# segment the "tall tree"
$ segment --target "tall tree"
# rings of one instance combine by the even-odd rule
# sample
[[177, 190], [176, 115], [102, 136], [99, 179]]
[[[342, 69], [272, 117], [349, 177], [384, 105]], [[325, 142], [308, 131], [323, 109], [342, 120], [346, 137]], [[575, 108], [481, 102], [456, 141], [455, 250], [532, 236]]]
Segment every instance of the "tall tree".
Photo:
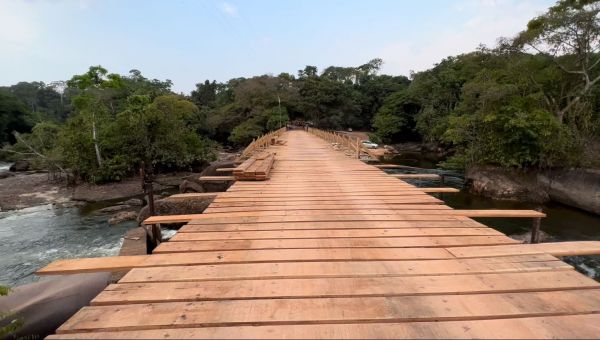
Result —
[[[105, 103], [108, 89], [117, 89], [122, 87], [123, 83], [120, 75], [112, 73], [108, 75], [108, 71], [100, 66], [91, 66], [87, 72], [81, 75], [75, 75], [68, 82], [68, 86], [77, 88], [83, 92], [74, 99], [75, 107], [83, 114], [89, 117], [89, 121], [91, 125], [91, 133], [97, 162], [99, 167], [102, 167], [103, 159], [99, 145], [98, 128], [98, 118], [103, 112], [102, 107]], [[114, 114], [114, 105], [110, 104]]]
[[563, 72], [574, 76], [577, 81], [564, 92], [554, 93], [545, 93], [545, 99], [549, 107], [551, 107], [559, 121], [563, 121], [565, 115], [573, 109], [600, 81], [600, 73], [599, 69], [600, 61], [600, 0], [561, 0], [544, 14], [530, 21], [526, 30], [520, 33], [514, 40], [515, 47], [530, 48], [545, 56], [549, 57]]

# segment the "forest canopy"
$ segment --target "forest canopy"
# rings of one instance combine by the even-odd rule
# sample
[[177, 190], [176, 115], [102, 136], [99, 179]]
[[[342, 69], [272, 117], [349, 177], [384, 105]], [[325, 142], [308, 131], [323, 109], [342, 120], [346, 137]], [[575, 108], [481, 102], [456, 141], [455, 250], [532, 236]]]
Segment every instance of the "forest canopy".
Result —
[[217, 144], [240, 147], [267, 131], [277, 129], [290, 121], [303, 120], [323, 129], [350, 129], [368, 131], [377, 142], [392, 144], [410, 141], [426, 143], [449, 151], [452, 156], [443, 164], [457, 168], [485, 164], [515, 168], [598, 167], [600, 148], [600, 17], [599, 0], [561, 0], [541, 15], [531, 20], [522, 32], [511, 38], [501, 38], [493, 49], [483, 46], [472, 52], [445, 58], [428, 70], [412, 73], [409, 77], [380, 74], [383, 60], [377, 58], [353, 67], [331, 66], [321, 70], [309, 64], [294, 74], [264, 75], [248, 78], [235, 78], [225, 82], [201, 81], [189, 95], [173, 93], [171, 80], [146, 79], [137, 69], [126, 75], [113, 74], [100, 66], [93, 66], [81, 74], [72, 76], [68, 81], [20, 83], [0, 89], [0, 143], [5, 144], [2, 156], [9, 159], [32, 158], [42, 166], [60, 168], [83, 180], [97, 182], [117, 180], [135, 174], [142, 163], [150, 163], [159, 170], [186, 169], [213, 159]]

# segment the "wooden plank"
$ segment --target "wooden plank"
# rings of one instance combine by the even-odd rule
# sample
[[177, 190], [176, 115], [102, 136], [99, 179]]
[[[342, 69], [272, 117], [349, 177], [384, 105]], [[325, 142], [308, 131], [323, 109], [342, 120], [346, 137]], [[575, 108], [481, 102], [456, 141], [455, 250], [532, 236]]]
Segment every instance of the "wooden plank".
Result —
[[189, 224], [185, 225], [179, 229], [178, 233], [197, 232], [215, 232], [271, 230], [306, 230], [310, 231], [319, 230], [343, 230], [380, 228], [389, 229], [418, 228], [459, 228], [486, 227], [481, 224], [472, 220], [449, 220], [427, 221], [393, 221], [385, 220], [381, 221], [377, 220], [370, 221], [366, 220], [360, 221], [311, 221], [289, 222], [274, 222], [266, 224], [244, 223], [198, 224]]
[[600, 241], [576, 241], [572, 242], [559, 242], [535, 244], [523, 244], [507, 246], [481, 247], [463, 247], [448, 249], [451, 253], [460, 258], [502, 256], [509, 255], [532, 254], [547, 253], [556, 256], [596, 255], [600, 255]]
[[600, 312], [600, 289], [585, 289], [587, 290], [489, 294], [380, 297], [346, 298], [240, 300], [219, 301], [183, 302], [85, 307], [76, 314], [58, 329], [56, 333], [63, 333], [102, 330], [136, 330], [156, 328], [185, 327], [290, 324], [324, 323], [442, 321], [547, 316]]
[[393, 169], [408, 168], [412, 168], [406, 166], [394, 164], [373, 164], [372, 166], [376, 168], [383, 169]]
[[175, 194], [168, 197], [166, 198], [171, 199], [180, 199], [201, 198], [213, 198], [218, 196], [222, 192], [211, 192], [209, 193], [187, 193]]
[[586, 339], [595, 338], [600, 332], [600, 314], [585, 314], [581, 315], [567, 315], [503, 319], [421, 322], [387, 323], [354, 323], [332, 324], [288, 325], [222, 327], [184, 328], [171, 328], [131, 331], [80, 333], [49, 335], [46, 339], [54, 340], [63, 339], [223, 339], [281, 339], [284, 334], [287, 339], [314, 339], [318, 338], [331, 339], [431, 339], [435, 338], [454, 339], [545, 339], [553, 338], [574, 339]]
[[436, 174], [389, 174], [389, 176], [390, 176], [401, 179], [440, 179], [440, 175]]
[[217, 167], [216, 172], [232, 172], [237, 168], [218, 168]]
[[234, 176], [202, 176], [198, 178], [201, 181], [234, 181], [236, 180]]
[[[330, 196], [317, 196], [295, 197], [287, 197], [284, 199], [281, 197], [261, 197], [257, 196], [251, 199], [256, 202], [280, 202], [285, 201], [290, 202], [307, 201], [316, 202], [320, 201], [341, 200], [351, 201], [352, 200], [362, 200], [367, 201], [384, 199], [385, 200], [395, 200], [399, 199], [403, 200], [410, 199], [426, 199], [432, 197], [422, 192], [404, 192], [391, 195], [380, 196], [376, 195], [346, 195], [334, 197]], [[219, 195], [215, 200], [215, 202], [231, 202], [248, 201], [248, 198], [222, 197]]]
[[533, 292], [561, 290], [600, 288], [600, 283], [573, 270], [562, 270], [558, 271], [465, 275], [450, 275], [395, 277], [329, 278], [247, 280], [191, 282], [129, 283], [112, 284], [91, 301], [91, 305], [99, 305], [196, 301], [211, 301], [241, 299], [323, 298], [398, 296], [418, 296], [422, 295]]
[[164, 267], [134, 268], [121, 279], [120, 283], [149, 282], [217, 281], [228, 280], [250, 280], [308, 278], [367, 277], [423, 276], [440, 275], [463, 275], [495, 273], [531, 272], [565, 270], [572, 270], [571, 266], [546, 253], [537, 255], [511, 256], [492, 258], [425, 260], [397, 261], [347, 261], [329, 262], [325, 261], [313, 262], [284, 262], [207, 265], [174, 266]]
[[341, 204], [303, 204], [299, 203], [295, 205], [278, 205], [266, 206], [262, 205], [235, 207], [209, 207], [202, 213], [204, 214], [240, 212], [259, 211], [277, 211], [281, 214], [293, 211], [302, 210], [329, 210], [342, 211], [354, 209], [360, 209], [360, 211], [367, 209], [383, 210], [387, 211], [404, 210], [413, 210], [417, 209], [422, 210], [438, 210], [451, 209], [450, 207], [439, 204], [401, 204], [395, 205], [360, 203], [340, 205]]
[[[440, 214], [424, 214], [416, 215], [394, 214], [379, 214], [378, 211], [368, 211], [373, 214], [359, 214], [339, 215], [331, 213], [325, 214], [331, 211], [325, 211], [323, 215], [314, 215], [310, 214], [286, 216], [233, 216], [217, 217], [204, 215], [208, 217], [198, 218], [192, 217], [189, 224], [223, 224], [240, 223], [244, 224], [253, 223], [266, 223], [295, 222], [328, 222], [351, 221], [457, 221], [466, 220], [468, 217], [456, 216], [451, 216]], [[430, 212], [435, 210], [426, 210]]]
[[503, 235], [502, 233], [491, 228], [420, 228], [386, 229], [383, 228], [379, 229], [347, 229], [337, 230], [333, 229], [309, 230], [270, 230], [248, 231], [214, 232], [179, 232], [172, 237], [169, 242], [186, 241], [225, 240], [242, 240], [271, 239], [275, 240], [286, 239], [336, 238], [389, 237], [441, 236], [494, 236]]
[[[298, 201], [294, 202], [282, 201], [271, 201], [257, 202], [245, 200], [238, 200], [240, 201], [222, 202], [214, 202], [209, 206], [212, 208], [237, 207], [280, 206], [291, 207], [310, 204], [310, 201]], [[436, 198], [424, 196], [410, 199], [405, 198], [397, 199], [368, 200], [362, 203], [366, 205], [374, 205], [379, 204], [379, 205], [412, 204], [439, 204], [444, 202]], [[319, 201], [319, 205], [336, 205], [346, 206], [357, 203], [353, 200], [330, 200], [328, 201]]]
[[448, 251], [442, 248], [412, 248], [390, 249], [363, 248], [357, 249], [341, 248], [333, 249], [283, 249], [251, 250], [208, 252], [182, 253], [94, 258], [87, 258], [64, 260], [58, 260], [37, 271], [36, 274], [43, 275], [71, 274], [89, 272], [116, 271], [127, 270], [133, 268], [198, 265], [202, 264], [207, 265], [225, 263], [250, 263], [273, 262], [324, 261], [351, 261], [413, 260], [422, 259], [444, 259], [453, 257]]
[[420, 190], [427, 193], [455, 193], [460, 192], [460, 190], [455, 188], [447, 187], [439, 187], [437, 188], [433, 187], [429, 187], [427, 188], [421, 187]]
[[[350, 216], [357, 215], [357, 220], [366, 216], [375, 218], [379, 215], [384, 215], [379, 219], [391, 219], [395, 218], [408, 219], [435, 220], [432, 216], [447, 217], [457, 216], [466, 217], [515, 217], [523, 218], [542, 217], [546, 216], [545, 214], [534, 210], [499, 210], [495, 209], [483, 210], [456, 210], [446, 209], [441, 205], [434, 206], [424, 206], [430, 209], [413, 210], [375, 209], [322, 210], [280, 211], [257, 211], [180, 215], [158, 216], [151, 216], [142, 223], [146, 224], [169, 223], [177, 223], [193, 221], [196, 225], [200, 220], [211, 220], [218, 224], [223, 218], [236, 219], [241, 223], [245, 223], [242, 219], [256, 217], [260, 219], [264, 219], [264, 222], [271, 221], [281, 222], [284, 221], [299, 221], [304, 219], [313, 217], [315, 221], [322, 220], [331, 220], [331, 216], [327, 217], [326, 213], [335, 216]], [[423, 217], [415, 217], [420, 215], [426, 215]]]
[[181, 240], [174, 242], [162, 242], [153, 252], [154, 254], [208, 251], [280, 249], [324, 249], [347, 248], [410, 248], [414, 247], [433, 248], [440, 248], [464, 246], [519, 244], [520, 242], [503, 235], [501, 236], [451, 236], [429, 237], [370, 238], [366, 237], [360, 238], [321, 238], [299, 239], [281, 239], [277, 240], [269, 239], [247, 240], [190, 241]]

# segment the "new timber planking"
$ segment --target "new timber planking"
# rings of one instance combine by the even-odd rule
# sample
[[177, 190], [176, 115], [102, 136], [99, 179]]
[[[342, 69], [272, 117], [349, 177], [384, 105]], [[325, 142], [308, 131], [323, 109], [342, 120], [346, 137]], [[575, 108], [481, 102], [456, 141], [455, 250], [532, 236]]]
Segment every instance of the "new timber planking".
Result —
[[[494, 338], [593, 338], [600, 334], [600, 284], [578, 272], [554, 256], [600, 253], [600, 241], [521, 244], [469, 217], [507, 217], [540, 218], [543, 214], [533, 211], [487, 210], [454, 210], [427, 193], [456, 191], [450, 188], [418, 188], [379, 170], [389, 165], [370, 166], [333, 149], [330, 143], [304, 131], [280, 132], [269, 180], [258, 182], [235, 182], [227, 192], [219, 193], [204, 214], [152, 217], [145, 223], [187, 222], [172, 239], [158, 247], [152, 255], [57, 261], [40, 270], [40, 274], [63, 274], [124, 269], [129, 271], [118, 283], [112, 284], [62, 326], [50, 339], [173, 338]], [[323, 138], [338, 138], [332, 133], [318, 133]]]

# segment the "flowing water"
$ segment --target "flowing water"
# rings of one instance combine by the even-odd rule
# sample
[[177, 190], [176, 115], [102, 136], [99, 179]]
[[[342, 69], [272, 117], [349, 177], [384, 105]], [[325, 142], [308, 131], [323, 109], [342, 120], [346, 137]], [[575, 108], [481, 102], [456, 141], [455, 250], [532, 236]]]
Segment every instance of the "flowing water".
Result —
[[[551, 202], [541, 206], [548, 217], [542, 219], [541, 230], [548, 235], [547, 241], [567, 241], [600, 240], [600, 215], [593, 214], [557, 203]], [[449, 206], [460, 209], [531, 209], [540, 206], [528, 203], [496, 200], [470, 194], [462, 189], [460, 193], [442, 194], [436, 194]], [[393, 163], [417, 167], [422, 169], [385, 170], [390, 173], [428, 173], [443, 174], [445, 178], [445, 186], [463, 189], [464, 181], [464, 175], [458, 172], [445, 170], [436, 167], [436, 162], [428, 160], [419, 154], [405, 154], [404, 157], [398, 157], [387, 163]], [[478, 221], [510, 236], [523, 235], [531, 230], [532, 223], [531, 219], [517, 218], [477, 218]], [[600, 256], [575, 256], [563, 258], [565, 261], [573, 265], [580, 271], [600, 281]], [[432, 187], [439, 186], [439, 181], [421, 180], [407, 180], [412, 184], [424, 187]]]
[[0, 161], [0, 172], [7, 171], [9, 170], [11, 163], [4, 162]]
[[107, 216], [84, 212], [84, 209], [76, 207], [62, 207], [49, 204], [24, 209], [0, 212], [0, 284], [13, 286], [35, 281], [38, 277], [33, 274], [36, 270], [57, 259], [85, 257], [110, 256], [117, 254], [123, 241], [122, 237], [128, 228], [135, 226], [135, 222], [126, 223], [115, 226], [109, 226], [107, 222]]

